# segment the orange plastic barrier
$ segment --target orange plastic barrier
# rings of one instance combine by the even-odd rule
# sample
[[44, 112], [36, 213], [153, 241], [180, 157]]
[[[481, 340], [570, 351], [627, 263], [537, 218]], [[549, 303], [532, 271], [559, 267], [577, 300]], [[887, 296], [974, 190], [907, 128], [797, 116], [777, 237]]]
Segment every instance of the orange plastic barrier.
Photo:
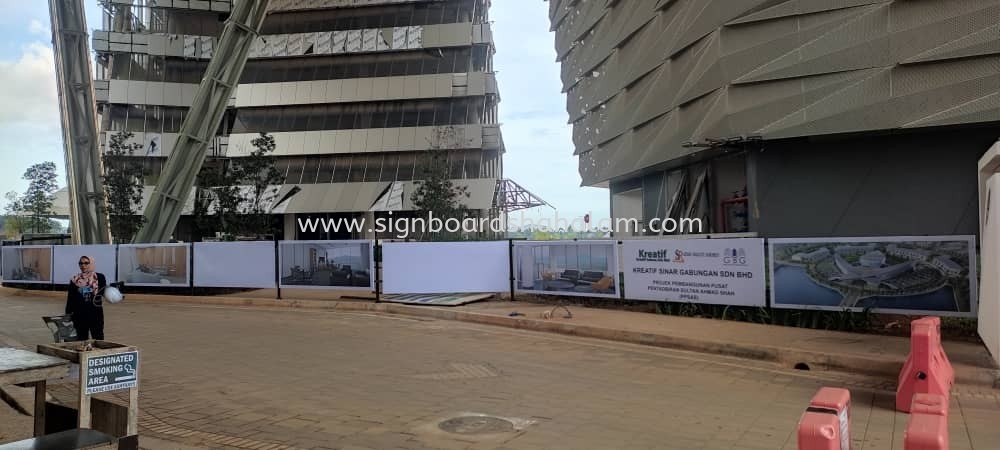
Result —
[[925, 394], [918, 394], [914, 397], [910, 419], [904, 435], [904, 450], [949, 450], [948, 418], [948, 402], [943, 395]]
[[946, 403], [950, 397], [950, 390], [954, 382], [954, 371], [941, 345], [940, 322], [940, 317], [925, 317], [911, 322], [911, 347], [910, 352], [899, 376], [896, 397], [896, 411], [909, 412], [916, 394], [934, 394], [944, 396]]
[[850, 392], [845, 389], [824, 387], [820, 389], [810, 402], [798, 425], [798, 450], [850, 450], [851, 446], [850, 435]]

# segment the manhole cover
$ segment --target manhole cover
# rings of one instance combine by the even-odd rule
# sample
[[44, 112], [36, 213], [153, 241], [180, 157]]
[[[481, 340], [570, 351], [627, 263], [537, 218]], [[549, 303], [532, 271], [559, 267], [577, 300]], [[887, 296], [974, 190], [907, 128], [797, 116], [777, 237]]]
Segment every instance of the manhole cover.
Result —
[[514, 426], [512, 422], [495, 417], [485, 416], [463, 416], [449, 419], [444, 421], [439, 424], [439, 428], [447, 432], [466, 435], [507, 433], [514, 431]]

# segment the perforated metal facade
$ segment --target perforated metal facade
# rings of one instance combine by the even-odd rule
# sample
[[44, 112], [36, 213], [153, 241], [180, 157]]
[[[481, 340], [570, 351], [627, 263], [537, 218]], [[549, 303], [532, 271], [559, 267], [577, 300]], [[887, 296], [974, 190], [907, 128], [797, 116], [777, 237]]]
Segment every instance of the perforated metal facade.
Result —
[[[863, 135], [932, 133], [932, 140], [941, 140], [938, 131], [956, 127], [995, 126], [1000, 119], [1000, 0], [629, 0], [550, 0], [550, 15], [579, 166], [584, 185], [611, 186], [613, 195], [650, 184], [649, 177], [671, 178], [662, 171], [695, 163], [717, 150], [744, 152], [748, 170], [732, 187], [748, 197], [757, 219], [764, 221], [764, 197], [772, 183], [789, 174], [771, 171], [777, 163], [762, 148], [774, 149], [773, 155], [786, 145], [807, 153], [815, 139], [842, 139], [840, 145], [858, 149], [871, 144]], [[979, 146], [982, 154], [992, 141], [980, 132], [959, 135], [959, 140], [938, 149], [940, 159], [951, 153], [969, 165], [970, 186], [974, 186], [975, 152], [963, 146]], [[662, 215], [675, 189], [662, 180], [652, 201], [648, 189], [641, 190], [641, 206], [622, 208]], [[711, 149], [684, 144], [759, 135], [761, 143]], [[892, 142], [870, 150], [871, 159], [892, 162], [906, 154], [881, 154]], [[722, 195], [706, 206], [708, 215], [717, 215]], [[872, 233], [914, 228], [869, 226]], [[851, 185], [837, 181], [823, 189], [850, 190]], [[850, 207], [840, 205], [837, 214], [851, 216]], [[779, 179], [761, 180], [760, 169]], [[837, 151], [829, 145], [816, 147], [816, 151]], [[941, 181], [944, 191], [950, 183], [965, 183], [947, 179]], [[825, 233], [836, 233], [839, 226], [831, 225]], [[866, 232], [863, 226], [844, 232]], [[698, 179], [697, 169], [688, 179]]]

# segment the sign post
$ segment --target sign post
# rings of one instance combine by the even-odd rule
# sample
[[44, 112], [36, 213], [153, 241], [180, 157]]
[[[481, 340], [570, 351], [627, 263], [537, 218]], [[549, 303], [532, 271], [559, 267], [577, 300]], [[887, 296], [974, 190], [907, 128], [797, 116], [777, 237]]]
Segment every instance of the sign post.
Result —
[[[140, 359], [139, 350], [135, 347], [107, 341], [70, 342], [38, 345], [38, 353], [59, 357], [79, 365], [79, 405], [77, 423], [78, 428], [93, 428], [91, 397], [97, 394], [125, 390], [129, 390], [129, 402], [125, 427], [125, 435], [116, 437], [137, 441], [138, 431], [138, 390], [140, 369], [139, 364]], [[96, 414], [101, 414], [99, 407]]]

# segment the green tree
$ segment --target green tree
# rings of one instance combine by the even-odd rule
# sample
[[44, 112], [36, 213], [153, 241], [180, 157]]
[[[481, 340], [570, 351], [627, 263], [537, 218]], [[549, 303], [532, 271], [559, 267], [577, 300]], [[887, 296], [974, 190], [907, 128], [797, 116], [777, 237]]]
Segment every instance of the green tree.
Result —
[[7, 202], [5, 209], [5, 213], [4, 230], [9, 239], [21, 234], [25, 231], [25, 222], [22, 216], [23, 213], [21, 203], [20, 195], [14, 191], [10, 191], [4, 195]]
[[196, 224], [202, 232], [217, 231], [229, 236], [235, 235], [240, 228], [239, 207], [242, 200], [237, 178], [234, 174], [229, 162], [223, 159], [214, 164], [204, 165], [199, 175], [199, 191], [195, 208]]
[[44, 162], [30, 166], [25, 172], [22, 178], [29, 181], [29, 187], [20, 200], [19, 205], [21, 209], [27, 216], [24, 231], [30, 231], [34, 233], [45, 233], [51, 231], [52, 227], [49, 217], [53, 215], [54, 194], [58, 188], [55, 162]]
[[144, 146], [140, 143], [129, 143], [130, 139], [135, 135], [131, 132], [121, 131], [111, 136], [108, 150], [101, 156], [104, 168], [103, 181], [107, 198], [107, 210], [111, 234], [116, 243], [130, 242], [145, 222], [145, 218], [141, 213], [140, 208], [143, 195], [145, 174], [142, 159], [135, 156], [136, 151], [141, 151]]
[[[471, 197], [467, 187], [456, 185], [451, 178], [448, 154], [448, 150], [432, 150], [427, 165], [423, 168], [420, 179], [411, 197], [414, 206], [426, 221], [432, 217], [441, 220], [442, 228], [441, 232], [430, 236], [430, 240], [449, 240], [457, 237], [461, 230], [456, 233], [450, 232], [446, 229], [448, 219], [456, 219], [461, 221], [469, 210], [460, 200]], [[450, 227], [454, 230], [454, 220]]]
[[220, 158], [206, 163], [199, 174], [198, 181], [198, 190], [194, 211], [196, 225], [201, 232], [218, 231], [231, 238], [238, 234], [259, 237], [273, 232], [270, 211], [270, 205], [278, 191], [274, 188], [283, 182], [282, 174], [275, 168], [276, 158], [273, 154], [276, 148], [274, 137], [262, 132], [259, 137], [252, 141], [254, 149], [248, 156], [239, 158]]
[[277, 194], [276, 187], [283, 183], [283, 175], [275, 168], [276, 158], [273, 154], [276, 148], [275, 139], [267, 133], [260, 133], [259, 137], [251, 141], [254, 149], [248, 157], [239, 159], [234, 165], [235, 176], [239, 184], [247, 189], [241, 209], [241, 232], [245, 235], [259, 237], [273, 233], [270, 206]]

